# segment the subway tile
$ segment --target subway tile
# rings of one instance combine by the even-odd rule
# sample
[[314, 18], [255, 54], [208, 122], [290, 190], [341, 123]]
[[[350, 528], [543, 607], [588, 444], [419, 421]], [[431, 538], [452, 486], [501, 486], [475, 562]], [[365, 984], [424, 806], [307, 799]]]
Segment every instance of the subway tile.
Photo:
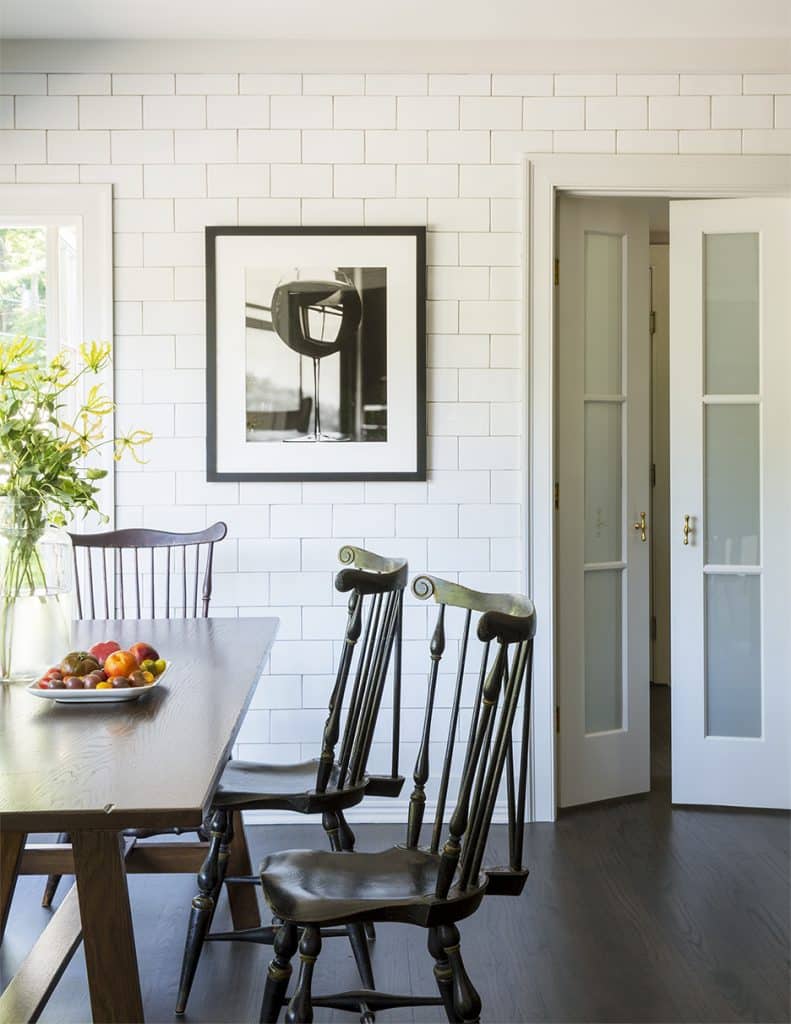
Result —
[[[195, 333], [204, 327], [205, 312], [203, 303], [192, 301], [143, 301], [143, 333], [148, 334], [171, 333]], [[199, 371], [182, 370], [174, 372], [179, 375], [173, 378], [173, 385], [190, 390], [170, 393], [179, 395], [182, 401], [199, 401], [203, 395], [203, 380], [198, 388], [198, 378], [203, 376]]]
[[459, 265], [459, 234], [454, 232], [431, 231], [427, 232], [427, 266]]
[[427, 132], [423, 130], [367, 130], [364, 136], [365, 160], [369, 163], [403, 163], [412, 164], [425, 162], [427, 158]]
[[206, 99], [202, 96], [143, 96], [143, 126], [147, 129], [200, 129], [206, 127]]
[[332, 507], [328, 505], [313, 505], [309, 506], [295, 505], [273, 505], [271, 509], [271, 536], [276, 537], [332, 537]]
[[397, 194], [401, 196], [449, 196], [454, 197], [458, 195], [459, 189], [458, 179], [459, 171], [457, 165], [426, 164], [418, 165], [403, 164], [397, 167]]
[[492, 94], [496, 96], [552, 96], [554, 88], [553, 76], [549, 74], [494, 74], [492, 78]]
[[521, 379], [519, 374], [508, 368], [461, 368], [459, 372], [459, 399], [461, 403], [474, 401], [507, 402], [517, 402], [521, 397]]
[[603, 75], [599, 74], [580, 75], [576, 74], [556, 74], [555, 79], [555, 85], [554, 92], [555, 96], [603, 96], [614, 95], [616, 91], [616, 76], [612, 74]]
[[47, 90], [50, 95], [109, 95], [111, 91], [111, 79], [109, 74], [71, 73], [50, 73], [48, 77]]
[[52, 163], [110, 163], [110, 133], [106, 131], [92, 131], [78, 130], [74, 131], [52, 130], [47, 132], [47, 151], [48, 161]]
[[[176, 495], [178, 504], [195, 505], [215, 505], [230, 506], [238, 502], [239, 492], [239, 484], [232, 482], [207, 482], [204, 472], [177, 472], [176, 477]], [[210, 509], [206, 511], [210, 520], [214, 518], [214, 511]]]
[[743, 78], [743, 93], [748, 94], [791, 94], [791, 72], [782, 74], [745, 74]]
[[617, 94], [624, 96], [674, 95], [679, 94], [679, 76], [675, 74], [619, 74], [617, 78]]
[[744, 153], [788, 155], [791, 151], [791, 129], [783, 129], [750, 130], [745, 130], [742, 135], [742, 145]]
[[702, 154], [710, 153], [733, 154], [741, 153], [742, 146], [742, 133], [738, 130], [681, 130], [679, 134], [679, 153]]
[[424, 74], [366, 74], [365, 92], [369, 95], [393, 95], [397, 96], [418, 95], [426, 95], [428, 90], [428, 76]]
[[458, 537], [458, 508], [455, 504], [439, 505], [415, 505], [401, 504], [396, 507], [397, 535], [405, 537], [431, 538], [436, 537]]
[[[199, 403], [181, 403], [174, 408], [175, 417], [174, 430], [175, 436], [181, 436], [205, 439], [206, 435], [206, 417], [205, 406]], [[263, 529], [264, 520], [259, 520], [258, 532], [260, 533]], [[177, 353], [177, 368], [183, 368], [179, 362]], [[266, 519], [267, 526], [268, 528], [268, 519]]]
[[142, 73], [138, 74], [118, 73], [112, 75], [112, 91], [114, 95], [166, 95], [175, 93], [175, 75], [165, 73]]
[[509, 503], [516, 504], [521, 502], [523, 493], [523, 485], [521, 472], [514, 470], [495, 470], [490, 473], [491, 481], [491, 502], [499, 504]]
[[237, 158], [237, 133], [233, 130], [225, 129], [223, 130], [176, 130], [174, 134], [175, 150], [175, 161], [181, 163], [206, 163], [235, 162]]
[[470, 402], [431, 402], [428, 407], [428, 434], [442, 436], [489, 435], [489, 403], [469, 401]]
[[126, 233], [114, 233], [113, 238], [113, 263], [115, 267], [138, 266], [143, 265], [143, 235], [139, 232], [128, 232]]
[[660, 130], [646, 131], [618, 130], [616, 137], [616, 148], [619, 153], [677, 153], [679, 148], [678, 132], [669, 130]]
[[431, 198], [428, 203], [428, 213], [429, 225], [432, 230], [469, 231], [485, 231], [489, 229], [489, 204], [485, 198]]
[[388, 197], [395, 195], [395, 167], [390, 165], [337, 165], [334, 169], [334, 194], [339, 197]]
[[[210, 225], [232, 225], [237, 223], [237, 200], [233, 198], [177, 198], [175, 202], [175, 232], [188, 232], [203, 231], [204, 227]], [[148, 228], [146, 230], [161, 230]]]
[[44, 96], [47, 92], [47, 74], [22, 73], [2, 72], [0, 76], [0, 95], [37, 95]]
[[298, 163], [301, 158], [301, 147], [300, 132], [296, 130], [240, 130], [238, 134], [238, 162], [269, 163]]
[[266, 129], [269, 125], [269, 102], [267, 98], [258, 96], [217, 96], [209, 95], [206, 101], [207, 129]]
[[462, 232], [459, 236], [459, 262], [464, 266], [518, 266], [521, 261], [522, 235], [516, 232]]
[[134, 96], [81, 96], [79, 100], [79, 125], [81, 129], [142, 129], [142, 102], [140, 97]]
[[271, 97], [270, 106], [270, 123], [272, 128], [281, 129], [295, 128], [316, 129], [332, 128], [333, 124], [333, 102], [331, 97], [317, 96], [285, 96], [279, 95]]
[[145, 266], [202, 266], [204, 261], [203, 247], [204, 243], [203, 234], [198, 232], [169, 232], [167, 233], [144, 233], [143, 238], [143, 261]]
[[597, 130], [595, 131], [554, 131], [553, 136], [553, 148], [555, 152], [615, 153], [615, 143], [616, 139], [614, 130]]
[[328, 95], [333, 96], [362, 95], [364, 91], [365, 79], [363, 74], [304, 74], [302, 78], [302, 90], [304, 95]]
[[489, 473], [484, 470], [476, 471], [436, 470], [430, 474], [428, 489], [428, 502], [434, 503], [489, 502]]
[[[364, 483], [364, 501], [370, 503], [389, 503], [394, 504], [398, 502], [425, 503], [427, 496], [427, 483], [420, 481], [407, 481], [409, 482], [371, 480]], [[390, 549], [397, 541], [388, 540], [386, 546]]]
[[360, 131], [332, 130], [321, 130], [315, 131], [307, 130], [302, 133], [302, 161], [306, 163], [353, 163], [362, 162], [364, 158], [364, 133]]
[[487, 333], [475, 334], [430, 334], [428, 338], [428, 348], [427, 365], [431, 367], [485, 367], [489, 365], [489, 341]]
[[15, 100], [15, 125], [17, 129], [76, 129], [78, 125], [78, 102], [76, 97], [63, 96], [18, 95]]
[[510, 198], [492, 198], [490, 202], [491, 231], [495, 232], [506, 231], [518, 231], [523, 229], [521, 200]]
[[[517, 469], [520, 461], [520, 437], [473, 437], [459, 437], [459, 466], [463, 469]], [[479, 522], [486, 522], [486, 526], [491, 526], [490, 536], [498, 535], [494, 523], [489, 524], [487, 520], [478, 513]]]
[[430, 333], [447, 334], [458, 332], [459, 319], [458, 314], [458, 301], [440, 301], [428, 301], [426, 307], [427, 328]]
[[706, 96], [651, 96], [649, 100], [649, 129], [695, 129], [708, 128], [710, 120], [710, 99]]
[[522, 127], [522, 100], [518, 97], [462, 97], [460, 104], [460, 129], [517, 129]]
[[301, 74], [274, 74], [240, 74], [239, 79], [239, 93], [244, 94], [273, 95], [298, 95], [301, 91]]
[[402, 129], [459, 129], [459, 101], [457, 97], [399, 96], [397, 108], [397, 128]]
[[239, 223], [244, 224], [292, 225], [300, 221], [300, 198], [273, 198], [251, 197], [238, 199], [239, 213]]
[[547, 153], [552, 151], [553, 143], [553, 132], [546, 130], [521, 130], [517, 131], [492, 131], [491, 148], [491, 159], [493, 163], [519, 163], [522, 157], [534, 153]]
[[301, 202], [302, 225], [336, 225], [340, 224], [357, 225], [364, 225], [364, 200], [360, 198], [303, 198]]
[[[176, 367], [181, 368], [206, 368], [205, 338], [201, 334], [187, 335], [176, 334]], [[187, 406], [177, 406], [177, 422], [180, 414]], [[187, 413], [188, 417], [194, 416], [195, 410]], [[205, 428], [198, 432], [205, 433]], [[205, 418], [205, 409], [203, 413]]]
[[265, 196], [269, 195], [270, 185], [269, 181], [270, 171], [269, 164], [210, 164], [207, 168], [207, 187], [209, 196], [231, 196], [244, 197]]
[[146, 197], [174, 198], [179, 197], [200, 197], [206, 195], [206, 167], [202, 164], [161, 164], [157, 164], [144, 167], [144, 190]]
[[773, 124], [773, 100], [772, 96], [751, 95], [747, 96], [711, 96], [711, 128], [716, 129], [754, 129], [771, 128]]
[[556, 97], [526, 97], [523, 102], [523, 127], [527, 129], [565, 130], [584, 129], [585, 101], [580, 97]]
[[521, 366], [521, 339], [519, 335], [509, 334], [501, 335], [495, 334], [490, 337], [490, 364], [493, 368], [506, 367], [516, 368]]
[[336, 129], [394, 129], [396, 117], [396, 101], [394, 97], [380, 96], [339, 96], [334, 99], [334, 119], [333, 124]]
[[0, 96], [0, 130], [9, 130], [13, 129], [14, 121], [14, 98], [10, 96]]
[[521, 326], [521, 303], [513, 301], [461, 301], [459, 311], [460, 332], [465, 333], [479, 334], [483, 332], [490, 333], [519, 333]]
[[[331, 605], [333, 584], [332, 572], [276, 571], [271, 571], [270, 588], [271, 598], [274, 603], [285, 605]], [[299, 539], [294, 539], [291, 543], [295, 545], [298, 559]], [[271, 545], [284, 544], [283, 540], [267, 542]]]
[[[114, 297], [120, 301], [173, 299], [173, 270], [169, 268], [120, 268], [115, 270], [114, 279]], [[151, 365], [157, 367], [163, 365], [173, 366], [173, 339], [154, 338], [149, 343], [141, 342], [137, 347], [151, 357], [152, 361]], [[146, 368], [143, 364], [131, 363], [127, 361], [121, 364], [123, 369]], [[163, 351], [158, 355], [155, 349], [161, 342]], [[127, 349], [132, 342], [126, 339], [122, 348]], [[160, 357], [167, 362], [160, 362]], [[170, 354], [165, 354], [169, 348]]]
[[681, 74], [680, 79], [680, 94], [697, 95], [717, 95], [738, 94], [742, 93], [742, 76], [738, 74]]
[[458, 400], [458, 371], [454, 368], [427, 368], [427, 401], [432, 402], [454, 402]]
[[21, 164], [16, 165], [16, 177], [11, 176], [9, 181], [19, 183], [55, 183], [59, 184], [78, 183], [80, 179], [80, 167], [75, 164], [62, 164], [53, 163], [49, 164], [33, 164], [29, 165]]
[[143, 130], [141, 131], [110, 131], [112, 160], [117, 163], [128, 164], [134, 163], [147, 164], [172, 163], [174, 158], [173, 130]]
[[594, 96], [586, 98], [586, 129], [643, 129], [647, 127], [647, 101], [645, 97], [638, 96], [599, 97]]
[[364, 499], [364, 484], [359, 481], [305, 481], [302, 485], [302, 504], [349, 504], [362, 503]]
[[367, 535], [391, 536], [395, 534], [395, 515], [393, 506], [385, 503], [368, 505], [364, 504], [354, 505], [334, 505], [332, 514], [333, 526], [333, 536], [344, 538], [361, 538]]
[[519, 168], [511, 165], [478, 165], [470, 164], [460, 166], [459, 192], [462, 197], [516, 197], [520, 195], [521, 182]]
[[11, 163], [46, 163], [46, 133], [42, 131], [12, 130], [2, 130], [0, 134], [0, 153], [2, 153], [2, 159]]
[[520, 402], [493, 402], [490, 407], [491, 431], [492, 436], [519, 436], [521, 432], [522, 420], [522, 406]]
[[786, 129], [791, 128], [791, 95], [777, 95], [774, 99], [774, 127], [778, 129]]
[[467, 267], [437, 267], [428, 269], [428, 296], [432, 299], [488, 298], [489, 292], [489, 268]]
[[516, 267], [490, 267], [490, 280], [489, 297], [493, 300], [519, 300], [522, 295], [522, 275]]
[[364, 202], [365, 225], [380, 226], [385, 225], [422, 224], [426, 223], [426, 198], [366, 198]]
[[202, 267], [176, 267], [174, 275], [174, 285], [173, 298], [177, 300], [205, 300], [205, 275]]
[[271, 193], [273, 197], [297, 197], [306, 196], [319, 197], [332, 195], [333, 187], [333, 174], [332, 167], [325, 165], [294, 165], [278, 164], [271, 167]]
[[487, 74], [429, 74], [429, 95], [460, 96], [489, 96], [491, 92], [491, 76]]
[[488, 130], [433, 130], [428, 133], [428, 160], [433, 163], [488, 163], [490, 152], [490, 134]]
[[489, 539], [479, 539], [431, 538], [428, 541], [428, 571], [434, 573], [482, 570], [489, 570], [490, 564]]
[[203, 95], [236, 94], [238, 90], [238, 74], [200, 74], [186, 73], [176, 75], [176, 93], [184, 95]]
[[169, 199], [119, 199], [114, 201], [114, 230], [119, 231], [164, 232], [173, 230], [173, 201]]

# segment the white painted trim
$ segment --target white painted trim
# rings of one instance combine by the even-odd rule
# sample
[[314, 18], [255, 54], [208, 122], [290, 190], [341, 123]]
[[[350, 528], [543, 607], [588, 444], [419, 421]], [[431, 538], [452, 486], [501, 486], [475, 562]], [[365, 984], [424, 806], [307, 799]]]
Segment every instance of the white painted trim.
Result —
[[791, 194], [791, 156], [619, 156], [571, 154], [523, 157], [525, 390], [526, 442], [523, 466], [527, 536], [525, 547], [525, 579], [536, 606], [539, 626], [535, 644], [534, 681], [534, 710], [531, 741], [532, 752], [530, 784], [533, 820], [554, 821], [557, 807], [555, 734], [554, 537], [553, 489], [555, 477], [554, 441], [555, 379], [553, 364], [555, 322], [553, 272], [555, 249], [555, 202], [558, 191], [590, 195], [662, 196], [680, 198], [718, 198]]
[[[28, 219], [40, 223], [72, 222], [77, 225], [80, 235], [80, 267], [82, 298], [82, 339], [113, 342], [113, 285], [112, 188], [110, 184], [41, 185], [3, 184], [0, 188], [0, 212], [15, 220]], [[109, 474], [100, 484], [98, 499], [99, 507], [110, 517], [109, 528], [114, 524], [114, 463], [109, 445], [102, 462]], [[111, 367], [102, 380], [105, 393], [113, 400], [113, 373]]]
[[359, 72], [394, 73], [404, 72], [611, 73], [695, 73], [731, 71], [742, 73], [783, 73], [788, 71], [789, 39], [781, 38], [581, 39], [432, 40], [428, 39], [352, 41], [257, 39], [234, 40], [7, 39], [0, 44], [0, 65], [6, 72], [204, 72], [221, 73], [250, 72]]

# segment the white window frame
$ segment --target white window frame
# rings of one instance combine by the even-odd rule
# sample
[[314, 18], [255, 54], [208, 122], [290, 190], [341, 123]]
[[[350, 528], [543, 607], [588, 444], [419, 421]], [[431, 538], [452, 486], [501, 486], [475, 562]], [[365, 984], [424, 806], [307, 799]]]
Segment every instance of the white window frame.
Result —
[[[111, 184], [43, 185], [1, 184], [0, 189], [0, 226], [22, 225], [55, 227], [70, 226], [75, 228], [78, 244], [78, 285], [80, 296], [81, 340], [113, 343], [113, 279], [112, 188]], [[114, 463], [112, 456], [112, 446], [108, 446], [102, 453], [101, 466], [109, 472], [100, 483], [97, 501], [103, 514], [110, 518], [105, 527], [114, 525], [115, 511]], [[99, 380], [107, 396], [113, 401], [113, 373], [111, 364]], [[72, 528], [78, 531], [97, 529], [96, 517], [76, 520]], [[54, 355], [52, 336], [48, 325], [48, 355]], [[48, 265], [51, 260], [51, 230], [48, 234]], [[57, 282], [54, 294], [50, 291], [48, 297], [57, 300]]]

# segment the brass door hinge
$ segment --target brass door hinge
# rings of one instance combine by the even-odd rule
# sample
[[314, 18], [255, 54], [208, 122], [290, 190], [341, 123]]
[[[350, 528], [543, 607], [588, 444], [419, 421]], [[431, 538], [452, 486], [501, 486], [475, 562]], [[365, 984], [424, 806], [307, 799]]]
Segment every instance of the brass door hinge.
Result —
[[554, 284], [555, 286], [559, 285], [559, 259], [555, 257], [554, 262]]
[[554, 485], [554, 508], [557, 510], [559, 507], [559, 483], [556, 482]]

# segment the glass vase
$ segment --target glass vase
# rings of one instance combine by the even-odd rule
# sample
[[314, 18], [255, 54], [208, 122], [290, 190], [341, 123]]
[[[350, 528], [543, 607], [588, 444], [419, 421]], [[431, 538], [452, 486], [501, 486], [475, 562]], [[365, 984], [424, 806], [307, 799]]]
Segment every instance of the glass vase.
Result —
[[48, 524], [45, 511], [35, 499], [0, 499], [0, 684], [32, 681], [50, 666], [59, 662], [69, 650], [71, 619], [72, 562], [71, 539], [66, 531]]

